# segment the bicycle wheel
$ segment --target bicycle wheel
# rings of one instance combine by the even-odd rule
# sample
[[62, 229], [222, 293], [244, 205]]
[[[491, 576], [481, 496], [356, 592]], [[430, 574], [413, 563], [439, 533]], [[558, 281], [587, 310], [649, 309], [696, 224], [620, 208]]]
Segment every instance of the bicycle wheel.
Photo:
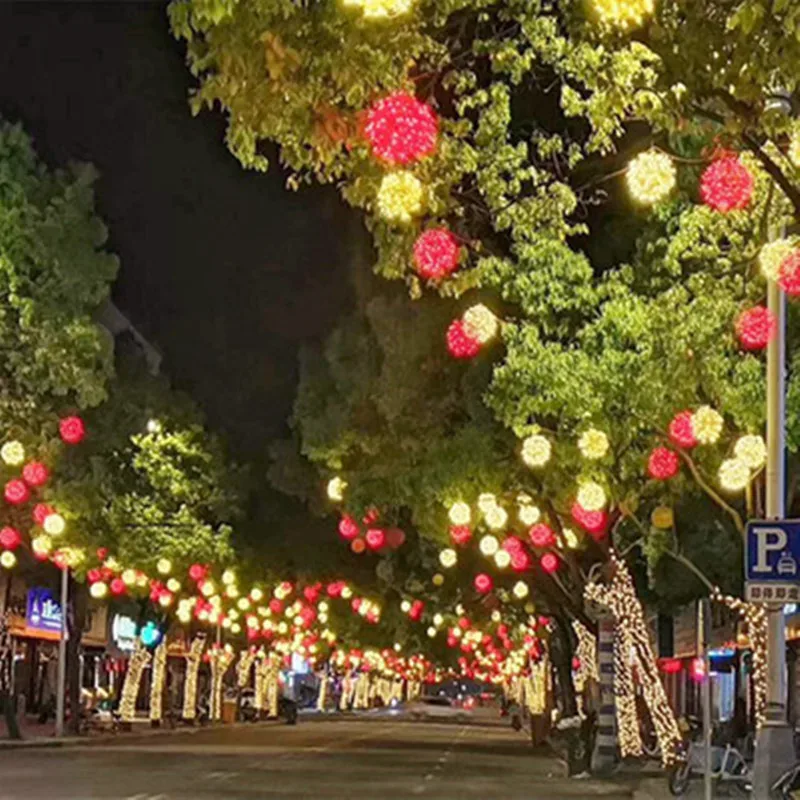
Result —
[[672, 768], [668, 777], [668, 785], [670, 793], [674, 796], [682, 796], [687, 790], [690, 781], [691, 771], [689, 763], [685, 762], [677, 765]]

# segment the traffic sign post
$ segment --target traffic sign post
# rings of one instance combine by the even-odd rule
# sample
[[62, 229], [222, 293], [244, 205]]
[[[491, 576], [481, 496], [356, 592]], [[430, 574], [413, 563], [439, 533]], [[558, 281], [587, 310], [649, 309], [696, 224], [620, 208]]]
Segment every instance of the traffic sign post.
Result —
[[800, 520], [770, 520], [749, 522], [746, 529], [745, 586], [747, 600], [755, 602], [780, 603], [797, 602], [800, 598]]

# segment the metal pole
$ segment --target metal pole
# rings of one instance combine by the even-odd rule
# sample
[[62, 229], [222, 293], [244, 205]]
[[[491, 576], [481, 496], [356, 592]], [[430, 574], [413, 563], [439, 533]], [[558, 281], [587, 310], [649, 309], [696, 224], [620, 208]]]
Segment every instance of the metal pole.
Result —
[[[66, 566], [61, 569], [61, 590], [60, 595], [61, 617], [61, 625], [58, 652], [58, 665], [56, 699], [56, 737], [63, 737], [64, 731], [66, 672], [67, 615], [69, 570]], [[73, 714], [77, 712], [73, 708]]]
[[702, 718], [704, 751], [704, 800], [712, 800], [713, 796], [712, 769], [712, 757], [711, 740], [712, 736], [711, 713], [710, 668], [710, 659], [708, 653], [708, 647], [710, 614], [709, 599], [701, 599], [698, 603], [698, 655], [702, 659], [703, 669], [703, 679], [701, 685]]
[[[767, 704], [765, 722], [758, 733], [754, 766], [753, 797], [768, 797], [772, 782], [795, 762], [792, 733], [787, 723], [786, 706], [786, 649], [783, 604], [770, 604], [767, 609], [768, 623], [767, 654]], [[767, 293], [768, 307], [776, 319], [776, 334], [767, 347], [767, 424], [766, 515], [768, 519], [784, 519], [785, 513], [785, 297], [776, 281], [768, 281]]]

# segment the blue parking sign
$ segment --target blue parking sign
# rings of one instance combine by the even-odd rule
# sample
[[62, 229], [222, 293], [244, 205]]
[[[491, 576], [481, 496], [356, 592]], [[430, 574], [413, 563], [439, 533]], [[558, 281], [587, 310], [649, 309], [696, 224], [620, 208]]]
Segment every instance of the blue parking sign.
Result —
[[788, 602], [800, 599], [800, 520], [749, 521], [746, 530], [745, 575], [746, 581], [746, 595], [749, 600], [768, 602]]

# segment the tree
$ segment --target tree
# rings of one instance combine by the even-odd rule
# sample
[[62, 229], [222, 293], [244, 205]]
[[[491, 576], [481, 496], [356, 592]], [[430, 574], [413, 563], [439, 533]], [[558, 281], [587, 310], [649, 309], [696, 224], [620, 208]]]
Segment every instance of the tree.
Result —
[[[304, 180], [338, 181], [346, 201], [365, 210], [377, 251], [376, 272], [405, 282], [414, 297], [427, 287], [441, 295], [482, 299], [493, 311], [476, 317], [484, 327], [499, 317], [505, 351], [490, 350], [494, 362], [483, 399], [497, 421], [539, 452], [530, 457], [537, 493], [557, 527], [571, 519], [582, 487], [591, 483], [596, 513], [605, 508], [617, 545], [641, 541], [655, 577], [665, 552], [682, 559], [699, 532], [707, 530], [732, 554], [746, 514], [759, 512], [763, 447], [757, 439], [763, 425], [764, 364], [740, 315], [764, 298], [765, 285], [757, 260], [774, 226], [797, 220], [800, 206], [795, 163], [800, 156], [800, 130], [791, 119], [800, 16], [785, 4], [769, 12], [759, 2], [694, 4], [689, 2], [597, 4], [465, 0], [440, 3], [248, 3], [175, 0], [169, 8], [174, 32], [188, 40], [190, 65], [200, 80], [193, 109], [219, 104], [229, 113], [228, 146], [246, 167], [266, 169], [261, 141], [276, 141], [294, 187]], [[616, 262], [592, 263], [580, 245], [588, 233], [619, 230], [605, 210], [609, 199], [640, 220], [619, 235], [634, 245]], [[354, 499], [386, 496], [388, 507], [424, 506], [428, 483], [412, 492], [404, 472], [387, 470], [382, 481], [350, 481]], [[458, 245], [455, 261], [430, 263], [424, 252], [432, 230]], [[792, 291], [791, 244], [766, 270]], [[588, 458], [578, 442], [590, 429], [607, 437], [606, 452]], [[328, 443], [329, 466], [354, 447], [352, 430]], [[651, 511], [674, 505], [679, 527], [649, 525]], [[465, 314], [460, 331], [474, 334], [458, 355], [481, 349], [481, 332]], [[487, 427], [465, 425], [464, 437], [475, 434], [477, 461], [488, 448]], [[322, 415], [313, 398], [308, 408], [319, 427], [337, 426], [337, 411]], [[690, 436], [669, 435], [670, 422], [686, 409]], [[795, 448], [796, 374], [790, 371], [791, 443]], [[518, 467], [509, 464], [499, 485], [512, 488]], [[688, 509], [699, 509], [703, 524], [693, 531]], [[356, 408], [349, 394], [341, 406], [346, 417]], [[319, 452], [310, 422], [308, 453]], [[635, 205], [621, 193], [623, 171]], [[368, 416], [353, 427], [371, 430]], [[545, 469], [544, 447], [555, 452]], [[738, 323], [745, 351], [733, 336]]]

